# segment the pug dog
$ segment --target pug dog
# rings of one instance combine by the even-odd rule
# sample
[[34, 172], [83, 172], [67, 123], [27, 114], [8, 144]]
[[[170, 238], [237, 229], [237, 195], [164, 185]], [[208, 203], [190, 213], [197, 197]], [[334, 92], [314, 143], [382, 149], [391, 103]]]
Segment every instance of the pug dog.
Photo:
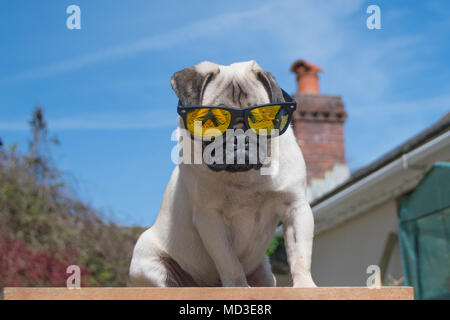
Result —
[[[154, 225], [140, 236], [134, 248], [129, 274], [130, 286], [171, 287], [274, 287], [276, 283], [266, 251], [278, 224], [282, 222], [285, 246], [294, 287], [315, 287], [310, 270], [314, 228], [313, 214], [306, 198], [306, 174], [305, 163], [292, 129], [288, 123], [284, 132], [267, 140], [267, 147], [257, 148], [256, 162], [248, 163], [254, 152], [248, 152], [251, 144], [262, 144], [258, 138], [245, 138], [243, 143], [236, 143], [237, 138], [223, 140], [232, 144], [230, 149], [223, 148], [223, 156], [216, 157], [214, 161], [205, 162], [205, 157], [200, 157], [202, 162], [193, 163], [188, 161], [180, 162], [174, 170], [164, 194], [160, 210]], [[255, 61], [236, 63], [225, 66], [206, 61], [175, 73], [171, 79], [171, 84], [179, 100], [179, 130], [184, 133], [188, 131], [191, 107], [208, 106], [218, 107], [202, 117], [204, 123], [211, 112], [211, 120], [223, 119], [214, 125], [220, 131], [226, 127], [228, 132], [249, 130], [248, 126], [257, 128], [257, 120], [252, 119], [264, 113], [266, 109], [251, 109], [255, 106], [265, 106], [275, 103], [285, 103], [290, 98], [278, 85], [271, 74], [262, 69]], [[192, 154], [204, 153], [213, 140], [200, 142], [200, 146], [195, 147], [196, 140], [191, 131], [183, 137], [181, 146]], [[222, 158], [231, 157], [231, 162], [219, 163]], [[240, 155], [245, 160], [242, 164], [235, 160]], [[221, 147], [216, 145], [215, 151], [219, 153]]]

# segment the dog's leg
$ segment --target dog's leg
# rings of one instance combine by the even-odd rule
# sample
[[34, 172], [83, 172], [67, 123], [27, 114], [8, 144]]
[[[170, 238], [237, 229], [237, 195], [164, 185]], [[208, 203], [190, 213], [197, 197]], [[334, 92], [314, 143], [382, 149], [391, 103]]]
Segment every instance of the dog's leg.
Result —
[[269, 258], [265, 255], [263, 262], [247, 277], [247, 281], [250, 287], [276, 287], [276, 281], [275, 277], [272, 272], [270, 263]]
[[221, 214], [209, 212], [209, 214], [194, 214], [194, 225], [196, 226], [205, 248], [212, 259], [220, 276], [221, 282], [224, 287], [244, 287], [248, 286], [245, 274], [242, 266], [238, 258], [233, 249], [229, 233], [220, 215]]
[[169, 276], [168, 270], [159, 257], [155, 255], [155, 256], [144, 257], [140, 258], [133, 258], [130, 268], [129, 275], [129, 286], [138, 287], [166, 287], [170, 286], [167, 280]]
[[197, 287], [198, 285], [191, 275], [181, 268], [181, 266], [172, 258], [166, 254], [161, 252], [160, 254], [145, 258], [140, 261], [140, 266], [137, 266], [138, 263], [132, 263], [132, 267], [130, 269], [130, 286], [145, 287]]
[[294, 287], [314, 287], [316, 286], [312, 278], [310, 269], [311, 265], [311, 259], [314, 231], [314, 223], [312, 211], [306, 200], [302, 200], [296, 202], [286, 213], [282, 215], [284, 238], [287, 256], [293, 281]]
[[181, 268], [177, 262], [157, 246], [152, 235], [151, 228], [142, 234], [139, 238], [134, 249], [129, 271], [129, 285], [141, 287], [161, 287], [198, 286], [189, 274]]

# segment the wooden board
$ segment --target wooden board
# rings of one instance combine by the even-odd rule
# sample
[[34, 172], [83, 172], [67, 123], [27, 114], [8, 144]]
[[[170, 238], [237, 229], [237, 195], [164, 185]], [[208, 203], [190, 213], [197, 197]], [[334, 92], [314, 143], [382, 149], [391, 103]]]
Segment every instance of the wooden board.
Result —
[[84, 288], [78, 289], [56, 288], [4, 288], [3, 295], [4, 300], [410, 300], [414, 299], [414, 292], [412, 287], [384, 287], [377, 289], [371, 289], [364, 287], [330, 287], [308, 288], [217, 288], [212, 288]]

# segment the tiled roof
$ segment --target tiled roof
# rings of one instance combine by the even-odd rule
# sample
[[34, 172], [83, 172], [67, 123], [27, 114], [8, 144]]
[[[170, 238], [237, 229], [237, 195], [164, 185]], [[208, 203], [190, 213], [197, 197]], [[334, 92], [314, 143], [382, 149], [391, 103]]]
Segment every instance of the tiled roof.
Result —
[[450, 112], [441, 118], [441, 120], [436, 123], [405, 142], [368, 165], [354, 172], [346, 182], [317, 199], [311, 204], [312, 207], [353, 184], [381, 168], [389, 163], [432, 139], [449, 130], [450, 130]]

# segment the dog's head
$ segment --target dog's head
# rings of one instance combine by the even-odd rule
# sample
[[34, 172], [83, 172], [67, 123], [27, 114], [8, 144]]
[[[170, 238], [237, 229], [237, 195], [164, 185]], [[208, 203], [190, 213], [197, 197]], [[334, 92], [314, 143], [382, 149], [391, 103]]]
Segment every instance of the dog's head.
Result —
[[[286, 96], [274, 79], [272, 75], [264, 70], [254, 61], [235, 63], [228, 66], [224, 66], [206, 61], [195, 66], [184, 69], [174, 74], [171, 80], [171, 84], [182, 106], [213, 106], [240, 109], [271, 103], [286, 102]], [[253, 144], [259, 145], [258, 138], [254, 139], [245, 135], [243, 140], [238, 137], [247, 130], [244, 119], [236, 119], [233, 126], [237, 134], [230, 140], [224, 134], [223, 145], [223, 155], [224, 163], [218, 163], [214, 161], [207, 166], [216, 172], [223, 170], [234, 172], [261, 168], [263, 161], [260, 156], [261, 151], [267, 155], [267, 145], [254, 148], [248, 147]], [[256, 152], [256, 164], [249, 161], [252, 156], [250, 152]], [[230, 143], [235, 144], [233, 148], [227, 149], [224, 144]], [[244, 162], [238, 162], [239, 154], [246, 158]], [[203, 142], [203, 151], [208, 146], [210, 142]], [[180, 127], [184, 128], [183, 121], [180, 121]], [[245, 141], [240, 144], [240, 140]], [[229, 159], [233, 159], [230, 164]]]

